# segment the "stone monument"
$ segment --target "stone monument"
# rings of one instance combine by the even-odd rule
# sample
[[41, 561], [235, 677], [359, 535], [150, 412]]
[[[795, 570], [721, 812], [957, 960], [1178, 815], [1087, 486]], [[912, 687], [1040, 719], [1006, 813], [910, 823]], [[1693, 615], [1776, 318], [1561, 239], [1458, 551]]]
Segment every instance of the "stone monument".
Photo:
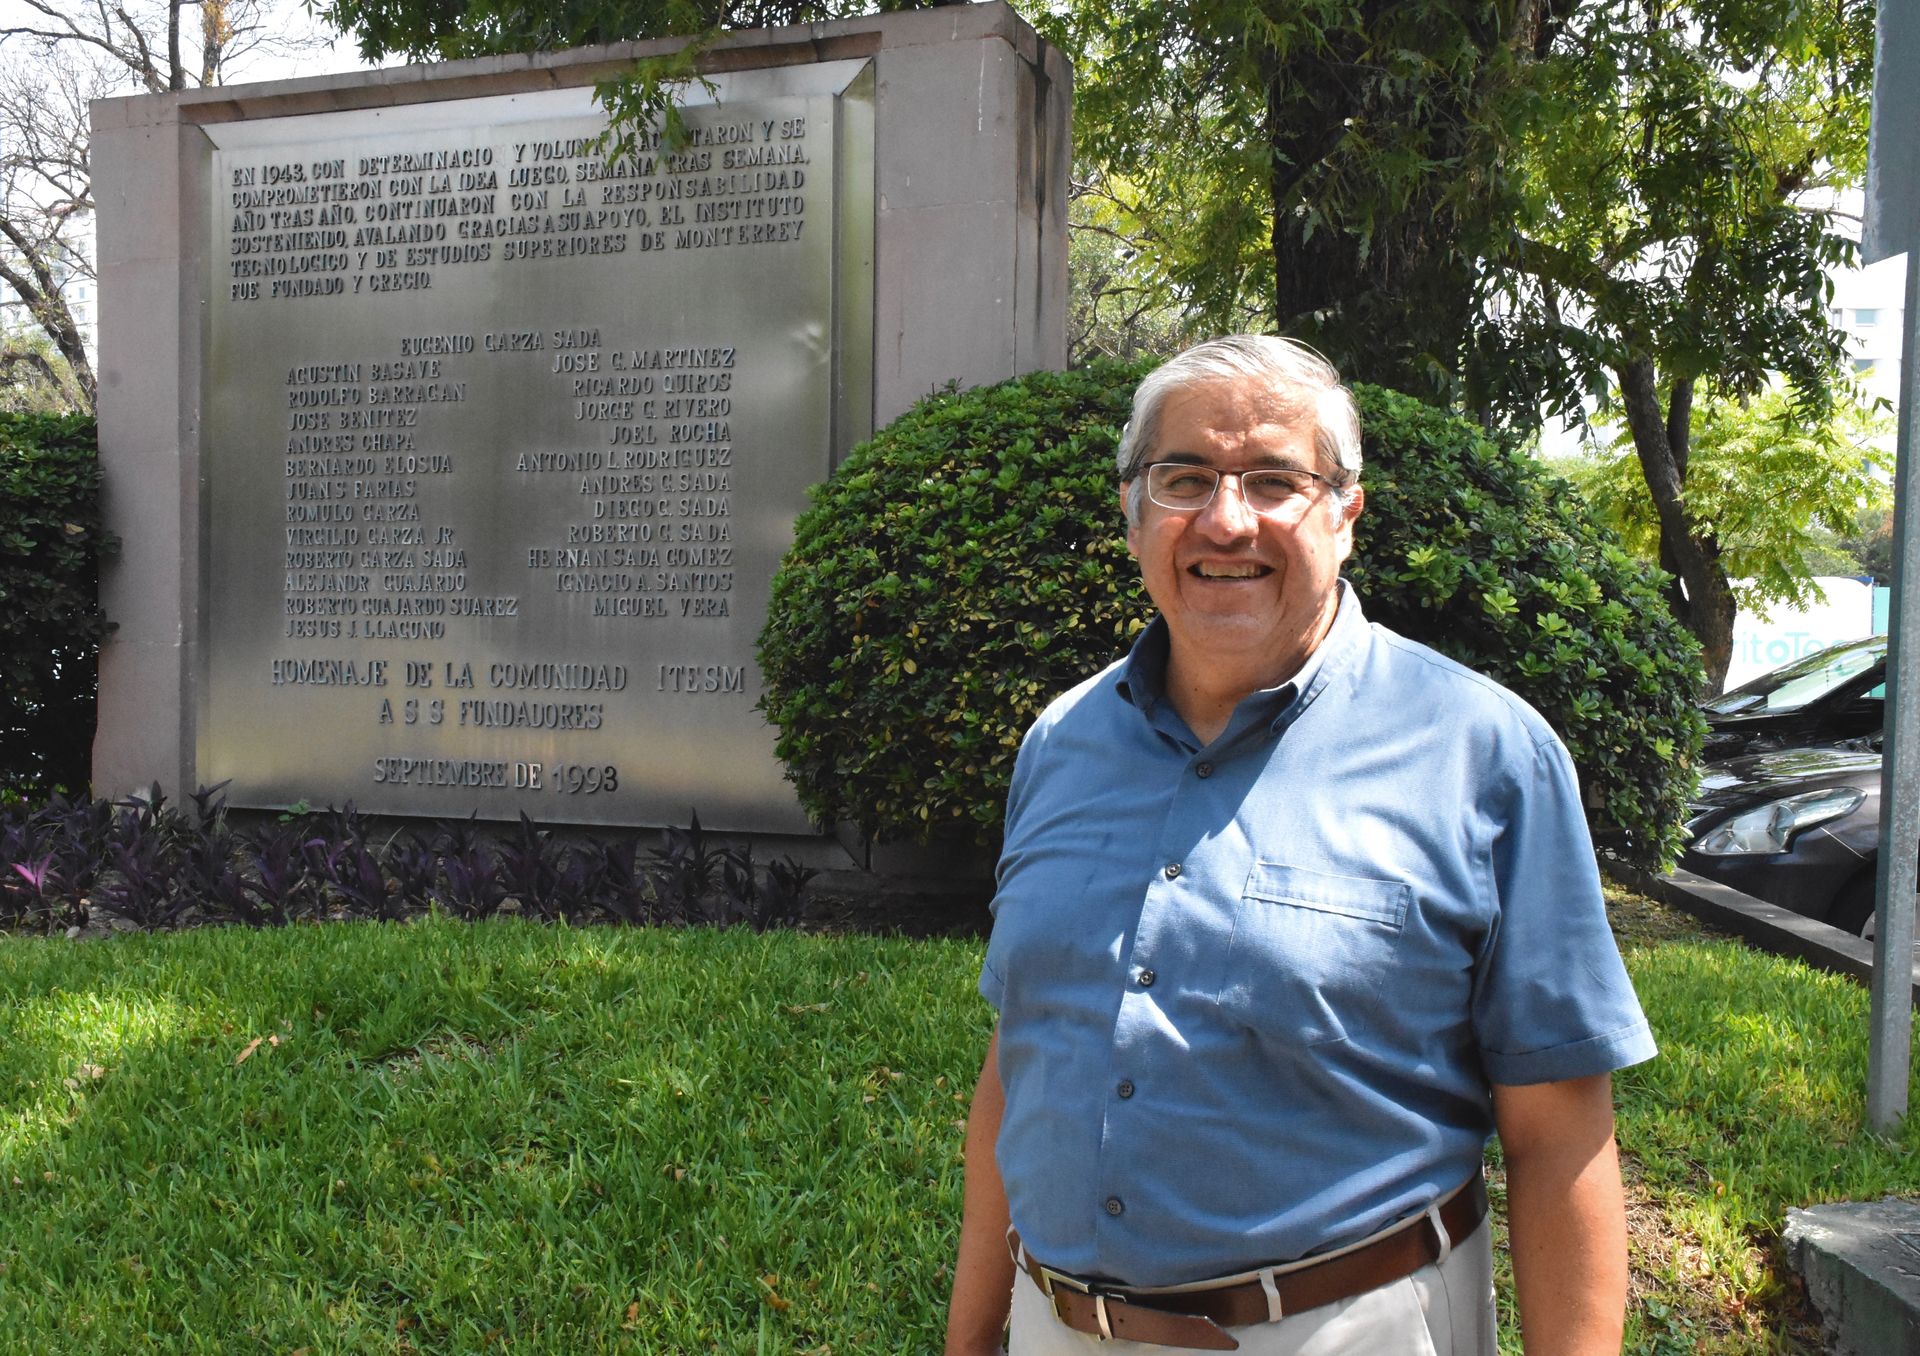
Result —
[[753, 655], [771, 578], [811, 486], [856, 442], [931, 390], [1064, 365], [1067, 65], [998, 2], [731, 35], [680, 96], [687, 135], [610, 134], [592, 85], [671, 45], [652, 43], [105, 101], [93, 105], [100, 286], [100, 438], [109, 523], [125, 544], [102, 587], [114, 633], [103, 649], [95, 792], [225, 784], [234, 806], [348, 803], [372, 813], [626, 825], [684, 822], [690, 808], [715, 828], [792, 833], [808, 827], [773, 755]]

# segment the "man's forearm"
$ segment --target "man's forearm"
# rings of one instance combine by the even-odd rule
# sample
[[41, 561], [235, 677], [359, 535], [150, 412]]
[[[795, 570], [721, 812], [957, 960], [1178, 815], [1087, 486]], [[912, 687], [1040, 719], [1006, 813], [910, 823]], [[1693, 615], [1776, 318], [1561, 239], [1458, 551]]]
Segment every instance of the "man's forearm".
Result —
[[965, 1141], [964, 1211], [949, 1310], [945, 1356], [984, 1356], [1001, 1351], [1013, 1280], [1013, 1265], [1007, 1250], [1008, 1208], [994, 1153], [1003, 1109], [1003, 1093], [997, 1070], [997, 1032], [989, 1047], [970, 1110]]
[[[1537, 1088], [1496, 1090], [1507, 1170], [1511, 1254], [1525, 1350], [1543, 1356], [1619, 1356], [1628, 1282], [1624, 1197], [1612, 1129], [1610, 1080], [1603, 1078]], [[1515, 1093], [1532, 1094], [1533, 1104], [1516, 1114], [1511, 1099]]]

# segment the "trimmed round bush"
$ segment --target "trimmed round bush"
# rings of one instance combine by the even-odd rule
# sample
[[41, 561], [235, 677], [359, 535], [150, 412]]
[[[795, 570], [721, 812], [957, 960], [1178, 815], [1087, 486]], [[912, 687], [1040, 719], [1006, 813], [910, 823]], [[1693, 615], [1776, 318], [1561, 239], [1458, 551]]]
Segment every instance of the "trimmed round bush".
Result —
[[[1152, 613], [1127, 550], [1113, 456], [1135, 384], [1152, 365], [1099, 362], [1078, 372], [1043, 373], [927, 399], [851, 453], [796, 524], [795, 541], [775, 579], [759, 656], [779, 753], [808, 813], [882, 840], [997, 840], [1015, 754], [1027, 726], [1057, 694], [1120, 656]], [[1673, 619], [1647, 573], [1603, 530], [1587, 524], [1572, 489], [1459, 418], [1396, 394], [1360, 386], [1367, 502], [1346, 571], [1372, 618], [1488, 674], [1532, 702], [1564, 738], [1580, 768], [1592, 826], [1633, 861], [1650, 865], [1673, 855], [1703, 726], [1694, 704], [1701, 679], [1695, 643]]]
[[1593, 834], [1636, 864], [1652, 867], [1676, 857], [1706, 725], [1697, 705], [1704, 679], [1697, 642], [1674, 618], [1651, 571], [1623, 550], [1613, 532], [1592, 523], [1576, 490], [1523, 453], [1502, 449], [1469, 422], [1398, 393], [1360, 386], [1366, 500], [1346, 570], [1370, 617], [1498, 681], [1537, 708], [1566, 744], [1578, 768]]

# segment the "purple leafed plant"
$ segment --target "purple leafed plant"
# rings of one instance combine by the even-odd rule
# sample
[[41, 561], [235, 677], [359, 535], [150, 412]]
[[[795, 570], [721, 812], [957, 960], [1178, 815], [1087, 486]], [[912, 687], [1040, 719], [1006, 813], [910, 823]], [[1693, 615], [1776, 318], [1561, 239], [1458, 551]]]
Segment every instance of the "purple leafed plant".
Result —
[[631, 926], [646, 926], [656, 922], [656, 911], [651, 900], [645, 873], [637, 866], [638, 842], [629, 836], [617, 840], [592, 842], [575, 854], [575, 861], [585, 868], [587, 876], [581, 893], [608, 911], [619, 921]]
[[309, 843], [298, 826], [283, 825], [261, 832], [246, 851], [253, 877], [246, 884], [250, 899], [239, 919], [254, 926], [283, 925], [313, 908], [316, 893], [309, 875], [306, 850]]
[[384, 861], [385, 869], [392, 882], [392, 895], [397, 909], [418, 911], [426, 909], [432, 896], [440, 868], [439, 854], [427, 840], [416, 832], [407, 835], [406, 839], [389, 845]]
[[700, 921], [704, 916], [706, 898], [712, 888], [719, 855], [709, 844], [696, 810], [686, 831], [670, 827], [663, 830], [663, 846], [650, 852], [653, 862], [647, 872], [655, 897], [658, 921], [680, 923]]
[[[26, 844], [8, 843], [3, 850], [10, 869], [4, 885], [0, 887], [0, 917], [10, 926], [42, 927], [55, 911], [48, 898], [58, 892], [58, 880], [53, 866], [54, 856], [48, 851], [33, 857], [22, 851]], [[21, 856], [26, 856], [26, 860], [16, 860]]]
[[811, 879], [819, 874], [816, 869], [802, 866], [788, 856], [769, 862], [761, 891], [754, 925], [758, 931], [795, 926], [803, 916], [806, 888]]
[[557, 917], [559, 910], [559, 889], [562, 876], [559, 851], [550, 833], [538, 830], [525, 812], [521, 810], [516, 834], [500, 845], [497, 856], [500, 882], [506, 894], [519, 900], [522, 912], [548, 920]]
[[476, 817], [442, 826], [433, 838], [417, 831], [372, 847], [367, 820], [350, 805], [236, 833], [230, 825], [223, 784], [193, 791], [181, 807], [169, 802], [158, 786], [118, 802], [53, 797], [37, 810], [18, 804], [0, 807], [0, 928], [46, 929], [87, 922], [90, 900], [133, 925], [150, 929], [197, 921], [269, 926], [337, 912], [359, 917], [400, 920], [431, 907], [436, 898], [455, 916], [477, 920], [497, 914], [510, 898], [530, 917], [578, 922], [600, 917], [632, 925], [710, 924], [764, 929], [792, 925], [801, 917], [806, 883], [816, 873], [784, 858], [761, 867], [748, 846], [722, 847], [703, 829], [696, 812], [686, 829], [668, 827], [644, 864], [631, 834], [565, 846], [523, 812], [516, 828], [501, 838], [484, 835]]
[[152, 930], [172, 925], [190, 901], [183, 901], [174, 889], [180, 863], [163, 838], [164, 826], [149, 808], [154, 802], [131, 802], [118, 816], [107, 854], [113, 873], [102, 892], [104, 907], [135, 926]]
[[446, 902], [456, 915], [470, 920], [490, 917], [497, 913], [507, 894], [498, 877], [497, 861], [479, 837], [476, 821], [449, 825], [440, 845], [442, 870], [447, 882]]
[[326, 846], [325, 869], [327, 881], [344, 902], [349, 913], [361, 917], [389, 920], [399, 917], [385, 874], [362, 838], [348, 837]]

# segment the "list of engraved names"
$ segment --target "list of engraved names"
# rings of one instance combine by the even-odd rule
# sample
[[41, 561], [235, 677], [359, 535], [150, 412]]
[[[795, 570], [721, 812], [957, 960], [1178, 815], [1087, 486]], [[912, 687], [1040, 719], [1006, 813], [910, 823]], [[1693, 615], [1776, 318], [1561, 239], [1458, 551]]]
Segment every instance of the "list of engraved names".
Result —
[[[444, 640], [463, 618], [517, 618], [528, 596], [537, 610], [553, 595], [584, 595], [591, 617], [691, 620], [728, 618], [733, 587], [733, 389], [745, 375], [733, 345], [652, 349], [608, 345], [598, 327], [542, 331], [401, 336], [398, 361], [344, 361], [293, 367], [286, 377], [285, 537], [285, 636], [296, 639]], [[459, 537], [448, 490], [462, 474], [460, 455], [436, 429], [436, 414], [469, 400], [473, 376], [501, 356], [550, 355], [548, 375], [583, 436], [566, 448], [520, 450], [510, 464], [525, 494], [560, 511], [559, 534], [525, 548], [523, 586], [508, 594], [479, 596], [470, 589], [469, 548]]]

